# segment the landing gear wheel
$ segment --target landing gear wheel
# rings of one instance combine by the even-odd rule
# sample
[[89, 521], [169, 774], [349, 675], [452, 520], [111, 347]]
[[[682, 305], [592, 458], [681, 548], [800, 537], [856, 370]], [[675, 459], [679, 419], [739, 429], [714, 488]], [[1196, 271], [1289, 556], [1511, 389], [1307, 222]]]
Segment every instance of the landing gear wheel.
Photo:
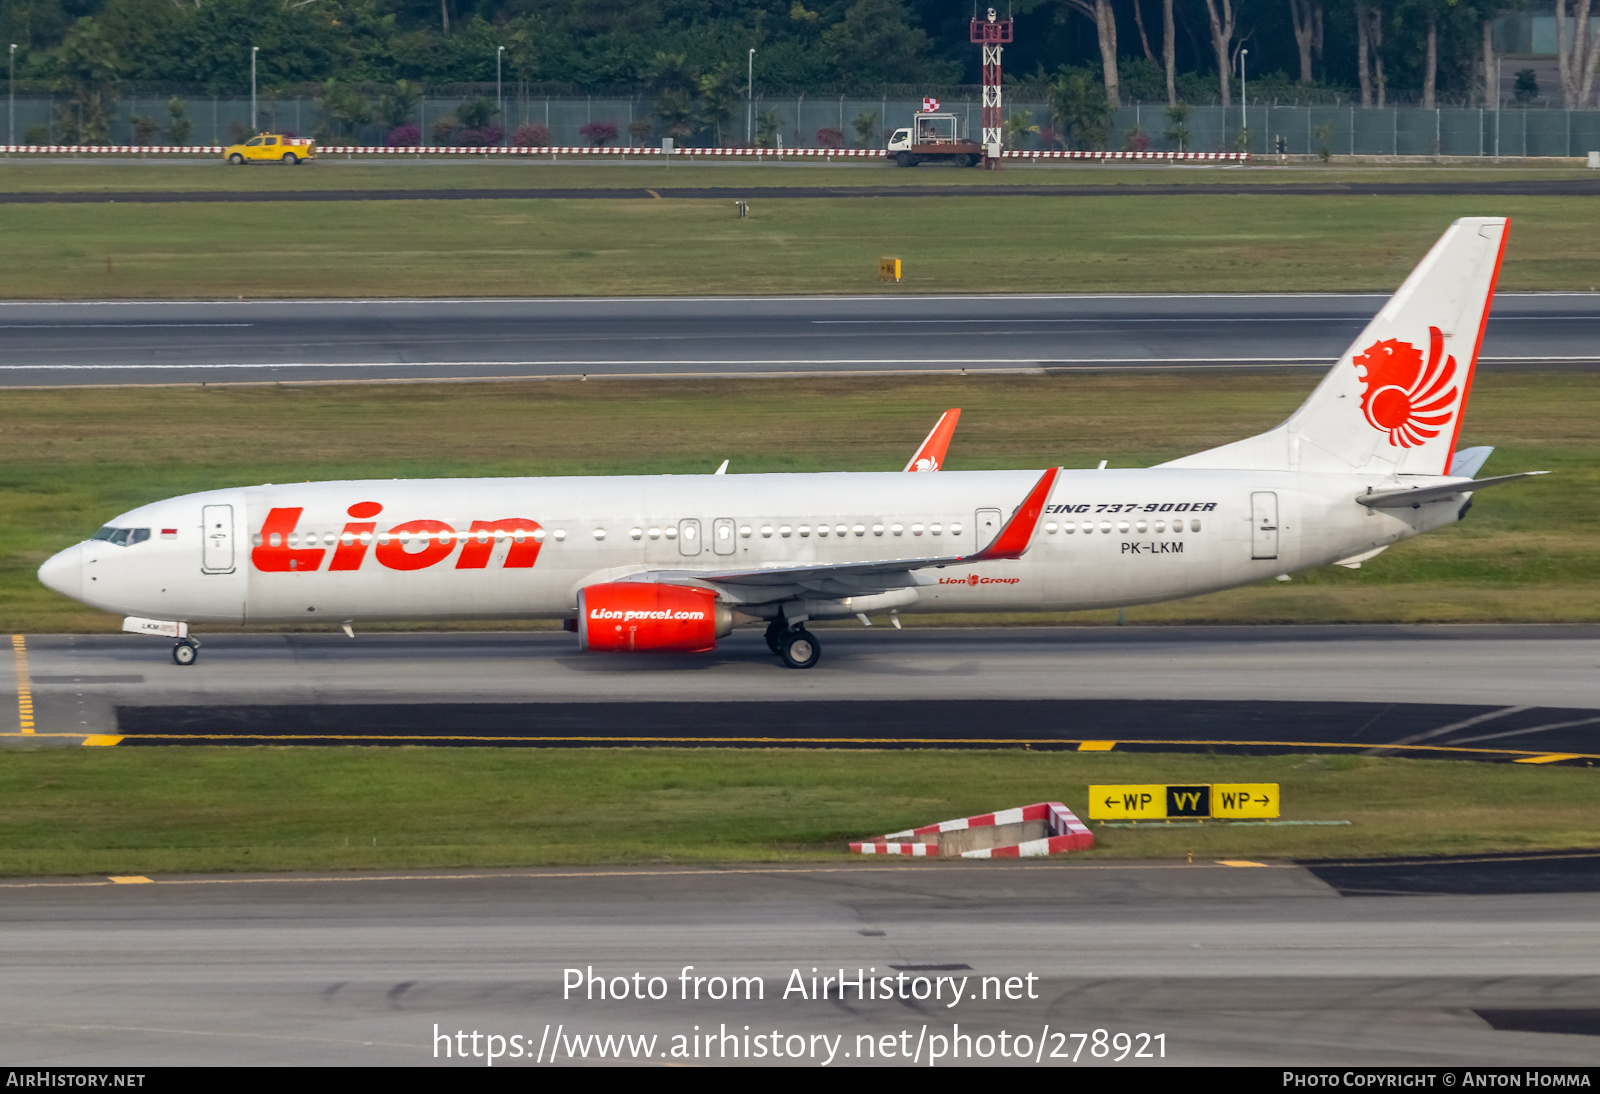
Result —
[[786, 632], [782, 639], [779, 652], [787, 665], [792, 668], [801, 669], [811, 668], [816, 665], [820, 658], [820, 645], [814, 635], [803, 629]]
[[194, 664], [198, 657], [198, 644], [188, 639], [183, 639], [175, 644], [172, 655], [175, 663], [180, 666], [188, 666]]
[[229, 156], [228, 161], [231, 165], [238, 166], [244, 164], [244, 157], [238, 153], [234, 153]]
[[782, 619], [771, 622], [765, 632], [765, 640], [772, 653], [781, 655], [781, 640], [786, 628]]

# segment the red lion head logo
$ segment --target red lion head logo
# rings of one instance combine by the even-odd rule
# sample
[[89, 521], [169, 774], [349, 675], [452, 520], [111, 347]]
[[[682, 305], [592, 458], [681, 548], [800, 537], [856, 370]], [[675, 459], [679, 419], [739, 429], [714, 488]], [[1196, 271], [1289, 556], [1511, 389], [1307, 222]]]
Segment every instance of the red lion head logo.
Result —
[[967, 583], [972, 586], [977, 586], [980, 582], [980, 576], [976, 574], [968, 574]]
[[1454, 357], [1443, 356], [1443, 336], [1439, 328], [1430, 327], [1430, 350], [1426, 365], [1418, 348], [1398, 339], [1379, 340], [1352, 361], [1364, 386], [1360, 405], [1370, 425], [1388, 435], [1390, 444], [1409, 449], [1437, 436], [1451, 420], [1458, 393], [1453, 381], [1456, 368]]

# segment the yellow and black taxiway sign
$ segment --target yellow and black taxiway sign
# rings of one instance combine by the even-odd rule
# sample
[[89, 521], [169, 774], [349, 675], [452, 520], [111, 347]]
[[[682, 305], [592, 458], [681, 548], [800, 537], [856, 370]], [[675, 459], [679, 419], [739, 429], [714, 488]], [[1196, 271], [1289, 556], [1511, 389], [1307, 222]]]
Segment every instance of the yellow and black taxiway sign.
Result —
[[1089, 816], [1091, 820], [1161, 820], [1195, 818], [1237, 819], [1279, 817], [1280, 799], [1279, 784], [1197, 784], [1193, 785], [1127, 784], [1123, 785], [1090, 785], [1089, 790]]

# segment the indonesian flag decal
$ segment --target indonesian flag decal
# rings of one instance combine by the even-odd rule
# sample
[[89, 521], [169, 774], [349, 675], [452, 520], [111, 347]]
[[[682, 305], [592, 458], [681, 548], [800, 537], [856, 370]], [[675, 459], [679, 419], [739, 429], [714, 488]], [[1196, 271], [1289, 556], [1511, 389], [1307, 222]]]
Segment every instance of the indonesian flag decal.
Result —
[[929, 113], [936, 112], [941, 105], [939, 100], [931, 97], [925, 97], [922, 102], [922, 113]]

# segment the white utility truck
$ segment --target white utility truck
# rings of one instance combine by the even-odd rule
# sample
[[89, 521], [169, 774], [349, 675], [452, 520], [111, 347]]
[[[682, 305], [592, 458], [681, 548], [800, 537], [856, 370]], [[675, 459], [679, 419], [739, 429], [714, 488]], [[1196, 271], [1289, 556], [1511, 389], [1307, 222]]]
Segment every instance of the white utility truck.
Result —
[[912, 127], [896, 129], [887, 144], [888, 155], [899, 167], [914, 167], [923, 162], [951, 162], [958, 166], [971, 167], [983, 162], [983, 149], [980, 143], [961, 137], [959, 119], [953, 113], [914, 113]]

